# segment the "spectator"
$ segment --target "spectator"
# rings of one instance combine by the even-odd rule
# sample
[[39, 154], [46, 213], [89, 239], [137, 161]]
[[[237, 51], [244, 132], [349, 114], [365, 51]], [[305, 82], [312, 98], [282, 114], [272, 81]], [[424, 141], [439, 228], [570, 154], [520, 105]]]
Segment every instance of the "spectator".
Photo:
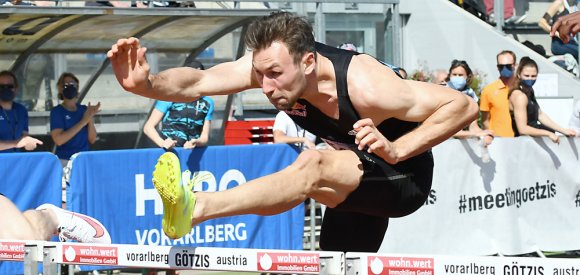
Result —
[[399, 74], [403, 79], [407, 79], [408, 75], [406, 70], [404, 68], [400, 68], [399, 66], [398, 70], [399, 68]]
[[[551, 32], [551, 26], [561, 17], [572, 13], [577, 10], [576, 4], [576, 0], [555, 0], [550, 6], [538, 23], [541, 28], [547, 32]], [[552, 54], [556, 55], [560, 55], [571, 54], [575, 60], [578, 60], [578, 52], [579, 48], [578, 43], [574, 38], [570, 40], [567, 44], [563, 42], [559, 36], [557, 31], [553, 37], [552, 35], [551, 42], [551, 48]]]
[[580, 12], [576, 11], [574, 13], [560, 17], [552, 26], [550, 33], [550, 36], [557, 36], [565, 43], [569, 43], [571, 37], [577, 34], [580, 30]]
[[448, 74], [447, 71], [440, 69], [436, 70], [432, 73], [432, 75], [431, 82], [435, 84], [442, 85], [444, 86], [448, 84], [447, 83], [446, 79], [448, 78]]
[[540, 108], [536, 100], [534, 93], [533, 86], [536, 80], [538, 72], [538, 67], [535, 61], [526, 56], [521, 59], [516, 75], [516, 78], [509, 93], [509, 101], [510, 113], [512, 117], [512, 126], [515, 136], [526, 135], [538, 137], [545, 136], [549, 137], [554, 143], [559, 143], [559, 136], [555, 134], [555, 130], [567, 136], [574, 137], [577, 133], [571, 129], [563, 128], [549, 118]]
[[79, 94], [79, 80], [73, 73], [64, 72], [57, 81], [58, 97], [63, 102], [51, 110], [50, 115], [50, 126], [51, 130], [50, 134], [57, 147], [56, 153], [64, 168], [72, 155], [78, 152], [86, 151], [90, 150], [90, 145], [96, 141], [97, 135], [96, 129], [92, 118], [100, 111], [100, 102], [95, 105], [91, 105], [89, 101], [89, 106], [78, 104]]
[[569, 127], [575, 131], [576, 132], [576, 136], [580, 136], [580, 100], [578, 101], [577, 101], [575, 105], [571, 116], [569, 122]]
[[[503, 15], [504, 20], [507, 22], [514, 14], [514, 0], [504, 0]], [[491, 24], [496, 22], [495, 17], [497, 17], [494, 13], [494, 0], [483, 0], [486, 9], [486, 13], [488, 16], [488, 20]]]
[[[450, 67], [447, 79], [447, 86], [458, 91], [473, 99], [477, 104], [478, 100], [477, 96], [470, 86], [473, 78], [473, 73], [466, 61], [460, 60], [453, 60]], [[482, 130], [479, 126], [476, 119], [468, 125], [469, 126], [461, 130], [454, 135], [455, 138], [467, 138], [478, 137], [482, 139], [485, 146], [489, 145], [492, 142], [493, 132], [488, 130]]]
[[280, 111], [276, 116], [273, 128], [273, 135], [275, 143], [283, 143], [294, 144], [302, 149], [315, 149], [316, 136], [297, 125], [284, 111]]
[[515, 78], [514, 74], [514, 70], [516, 66], [516, 55], [512, 51], [504, 50], [496, 56], [498, 70], [500, 74], [499, 79], [487, 85], [482, 91], [480, 101], [480, 109], [482, 117], [482, 122], [484, 129], [493, 131], [495, 136], [506, 137], [514, 137], [514, 133], [511, 126], [512, 124], [509, 111], [509, 103], [508, 98], [509, 88], [512, 84]]
[[[0, 193], [0, 209], [2, 209], [2, 219], [0, 219], [0, 239], [25, 240], [44, 240], [48, 241], [54, 235], [59, 235], [60, 241], [73, 240], [88, 243], [97, 243], [110, 244], [111, 240], [110, 236], [106, 228], [97, 220], [91, 217], [68, 211], [62, 209], [50, 204], [44, 204], [36, 208], [36, 210], [28, 210], [22, 213], [12, 201]], [[98, 232], [101, 234], [94, 234]]]
[[19, 88], [16, 76], [11, 71], [1, 71], [0, 74], [0, 153], [9, 152], [16, 152], [23, 148], [28, 151], [34, 150], [39, 145], [44, 144], [39, 140], [28, 136], [28, 114], [26, 108], [22, 105], [13, 101]]
[[[157, 101], [151, 114], [144, 126], [144, 133], [158, 146], [162, 148], [169, 149], [176, 147], [182, 147], [186, 149], [192, 149], [198, 146], [206, 146], [208, 142], [211, 122], [214, 108], [214, 103], [212, 99], [204, 96], [194, 101], [185, 103], [161, 101]], [[203, 64], [197, 61], [193, 61], [186, 65], [195, 69], [204, 70]], [[161, 134], [156, 129], [157, 125], [161, 122]]]

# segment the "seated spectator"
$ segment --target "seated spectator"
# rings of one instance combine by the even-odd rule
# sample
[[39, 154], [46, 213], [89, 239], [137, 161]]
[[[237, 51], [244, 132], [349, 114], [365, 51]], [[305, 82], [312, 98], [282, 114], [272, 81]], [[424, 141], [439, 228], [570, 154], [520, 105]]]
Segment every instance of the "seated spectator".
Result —
[[[458, 91], [471, 98], [476, 102], [478, 102], [478, 98], [477, 96], [470, 86], [473, 78], [473, 73], [466, 61], [461, 60], [453, 60], [450, 67], [447, 79], [446, 79], [448, 87]], [[461, 130], [453, 136], [456, 138], [467, 138], [478, 137], [482, 139], [485, 146], [490, 144], [493, 136], [493, 132], [488, 130], [482, 130], [479, 126], [476, 119], [466, 128]]]
[[[483, 0], [486, 10], [486, 14], [488, 15], [490, 23], [495, 23], [495, 17], [494, 11], [495, 5], [494, 0]], [[513, 16], [514, 6], [514, 0], [506, 0], [504, 1], [503, 10], [503, 16], [504, 20], [506, 20]]]
[[64, 168], [72, 155], [79, 152], [90, 150], [90, 145], [96, 141], [97, 135], [96, 129], [92, 118], [100, 111], [100, 102], [95, 105], [82, 105], [78, 103], [79, 95], [79, 80], [73, 73], [64, 72], [57, 81], [58, 97], [63, 102], [51, 110], [50, 115], [50, 126], [51, 130], [50, 134], [56, 146], [56, 153]]
[[29, 210], [21, 212], [13, 202], [0, 193], [0, 209], [2, 209], [2, 219], [0, 219], [0, 239], [23, 240], [42, 240], [49, 241], [53, 235], [58, 235], [61, 241], [73, 240], [77, 242], [111, 244], [111, 238], [106, 228], [97, 220], [91, 217], [76, 213], [64, 210], [56, 206], [49, 204], [44, 204], [36, 208], [36, 210]]
[[509, 95], [510, 113], [512, 117], [512, 127], [516, 137], [522, 135], [527, 135], [537, 137], [548, 136], [554, 143], [559, 143], [559, 136], [555, 134], [556, 131], [568, 136], [573, 137], [577, 134], [574, 130], [563, 128], [551, 120], [540, 108], [536, 100], [533, 88], [532, 88], [537, 78], [538, 71], [538, 67], [535, 61], [528, 57], [523, 57], [516, 72], [516, 79], [510, 91]]
[[34, 150], [38, 147], [36, 146], [44, 144], [39, 140], [28, 136], [28, 112], [24, 106], [14, 101], [14, 99], [19, 88], [16, 76], [11, 71], [1, 71], [0, 74], [0, 153], [11, 152], [18, 152], [22, 148], [28, 151]]
[[0, 1], [0, 6], [13, 6], [17, 5], [22, 6], [35, 6], [35, 3], [32, 1], [14, 0], [4, 0]]
[[[144, 126], [144, 133], [158, 146], [162, 148], [169, 149], [176, 147], [182, 147], [185, 149], [191, 149], [198, 147], [206, 146], [209, 140], [210, 127], [214, 108], [214, 101], [209, 97], [204, 96], [194, 101], [185, 103], [175, 102], [157, 101], [151, 114]], [[203, 70], [203, 64], [197, 61], [194, 61], [186, 66], [196, 69]], [[156, 128], [161, 121], [161, 133], [158, 132]]]
[[576, 132], [576, 136], [580, 136], [580, 100], [578, 101], [577, 101], [573, 109], [573, 111], [569, 121], [569, 127]]
[[[544, 30], [549, 33], [551, 30], [551, 26], [561, 17], [572, 13], [577, 10], [576, 4], [577, 0], [555, 0], [549, 7], [542, 18], [539, 20], [538, 25]], [[562, 41], [559, 36], [559, 33], [556, 32], [554, 36], [552, 36], [551, 41], [551, 48], [552, 54], [557, 55], [562, 55], [569, 54], [573, 56], [574, 60], [578, 60], [578, 54], [579, 48], [578, 41], [574, 38], [570, 40], [567, 44]]]
[[273, 137], [275, 143], [282, 143], [293, 144], [303, 149], [315, 149], [316, 136], [297, 125], [284, 111], [280, 111], [276, 116], [273, 128]]
[[437, 70], [436, 70], [432, 73], [431, 82], [432, 83], [445, 86], [447, 83], [446, 79], [448, 78], [448, 72], [444, 70], [439, 69]]

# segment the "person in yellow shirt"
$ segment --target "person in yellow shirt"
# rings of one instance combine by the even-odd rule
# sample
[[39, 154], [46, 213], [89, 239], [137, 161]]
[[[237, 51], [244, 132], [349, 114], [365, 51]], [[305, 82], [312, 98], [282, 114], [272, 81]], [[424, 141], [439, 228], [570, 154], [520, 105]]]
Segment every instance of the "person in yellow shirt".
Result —
[[481, 94], [480, 107], [484, 129], [493, 131], [495, 136], [506, 137], [514, 137], [509, 109], [509, 102], [508, 97], [509, 89], [515, 78], [514, 72], [516, 67], [516, 55], [512, 51], [504, 50], [497, 55], [497, 67], [500, 74], [499, 79], [491, 83], [484, 88]]

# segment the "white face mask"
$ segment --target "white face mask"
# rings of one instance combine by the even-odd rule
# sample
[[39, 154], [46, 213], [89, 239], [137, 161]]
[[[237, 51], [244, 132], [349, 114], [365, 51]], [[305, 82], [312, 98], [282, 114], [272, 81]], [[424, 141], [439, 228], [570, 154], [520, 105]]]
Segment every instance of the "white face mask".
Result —
[[450, 78], [449, 85], [450, 87], [456, 90], [460, 90], [459, 91], [464, 89], [466, 84], [466, 79], [460, 76], [453, 76]]

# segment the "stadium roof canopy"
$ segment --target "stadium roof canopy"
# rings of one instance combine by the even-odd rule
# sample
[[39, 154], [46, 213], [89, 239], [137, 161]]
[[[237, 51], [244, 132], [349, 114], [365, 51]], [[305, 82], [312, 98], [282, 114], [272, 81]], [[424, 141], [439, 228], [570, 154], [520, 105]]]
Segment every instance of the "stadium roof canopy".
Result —
[[110, 8], [88, 7], [77, 8], [12, 6], [0, 8], [0, 55], [5, 62], [12, 58], [11, 70], [16, 70], [32, 53], [105, 53], [118, 38], [127, 37], [145, 38], [148, 49], [159, 52], [190, 52], [195, 56], [224, 35], [240, 27], [247, 25], [255, 17], [269, 14], [271, 10], [214, 9], [210, 10], [190, 9], [166, 9]]

